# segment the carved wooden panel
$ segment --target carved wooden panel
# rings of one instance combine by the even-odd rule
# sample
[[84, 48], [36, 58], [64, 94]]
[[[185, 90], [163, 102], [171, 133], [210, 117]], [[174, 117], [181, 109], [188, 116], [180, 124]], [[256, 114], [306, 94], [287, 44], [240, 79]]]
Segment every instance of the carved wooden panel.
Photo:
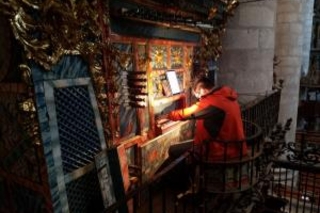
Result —
[[142, 180], [143, 182], [148, 180], [159, 168], [167, 157], [170, 145], [177, 143], [184, 140], [192, 138], [192, 133], [190, 127], [190, 122], [183, 122], [176, 126], [176, 128], [151, 140], [144, 144], [140, 148], [141, 154]]
[[170, 50], [171, 52], [170, 57], [171, 55], [170, 65], [171, 63], [171, 68], [173, 69], [182, 68], [184, 64], [184, 56], [183, 58], [184, 54], [183, 47], [181, 46], [171, 46]]
[[166, 69], [168, 66], [167, 60], [168, 58], [168, 51], [167, 46], [159, 45], [152, 45], [151, 47], [151, 51], [150, 53], [152, 62], [151, 60], [151, 65], [153, 69]]

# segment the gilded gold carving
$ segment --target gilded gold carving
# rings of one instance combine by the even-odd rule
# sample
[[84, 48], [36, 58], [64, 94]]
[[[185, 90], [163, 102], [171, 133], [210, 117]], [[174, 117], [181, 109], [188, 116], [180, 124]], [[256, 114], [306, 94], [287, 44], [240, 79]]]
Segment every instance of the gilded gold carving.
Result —
[[138, 70], [145, 71], [146, 71], [148, 66], [150, 62], [151, 61], [146, 52], [146, 45], [142, 44], [141, 44], [137, 46], [138, 54], [138, 60], [137, 64], [138, 66]]
[[189, 70], [190, 69], [193, 63], [193, 53], [192, 55], [193, 48], [189, 48], [187, 49], [186, 60], [186, 66]]
[[175, 68], [180, 67], [182, 67], [183, 63], [183, 48], [181, 47], [172, 47], [171, 50], [171, 59], [172, 57], [171, 67]]
[[163, 59], [164, 59], [163, 55], [164, 55], [162, 50], [160, 49], [156, 50], [155, 49], [154, 60], [157, 65], [158, 64], [162, 63]]
[[209, 9], [208, 20], [211, 20], [215, 18], [217, 14], [218, 10], [218, 8], [216, 7], [212, 7]]
[[237, 0], [229, 0], [227, 4], [227, 8], [226, 11], [229, 15], [234, 15], [235, 8], [236, 9], [239, 5], [239, 1]]
[[128, 70], [129, 67], [131, 63], [132, 54], [128, 54], [123, 52], [120, 52], [119, 59], [119, 64], [122, 69], [127, 70]]
[[32, 89], [31, 88], [33, 84], [32, 82], [31, 75], [31, 70], [28, 66], [24, 64], [20, 64], [19, 67], [21, 71], [22, 75], [22, 79], [26, 84], [29, 91], [28, 92], [25, 97], [24, 97], [20, 100], [19, 101], [19, 109], [21, 116], [22, 120], [18, 120], [21, 122], [22, 126], [26, 133], [31, 139], [35, 145], [40, 145], [41, 143], [39, 129], [39, 125], [36, 113], [36, 107], [34, 99], [34, 94]]
[[[105, 10], [102, 17], [98, 17], [97, 6], [98, 1], [80, 1], [69, 0], [63, 1], [10, 0], [6, 1], [0, 1], [0, 9], [10, 20], [12, 31], [15, 37], [22, 45], [25, 51], [26, 57], [35, 61], [49, 71], [60, 59], [64, 54], [79, 54], [89, 62], [91, 75], [98, 100], [98, 107], [101, 112], [105, 132], [107, 136], [111, 134], [108, 115], [109, 109], [108, 100], [106, 96], [107, 90], [105, 77], [103, 71], [101, 58], [102, 52], [107, 55], [107, 59], [104, 65], [108, 67], [108, 72], [109, 85], [112, 85], [112, 64], [114, 60], [118, 56], [116, 51], [109, 40], [101, 41], [101, 24], [105, 24], [108, 29], [109, 20], [108, 1], [102, 3], [99, 7], [105, 6]], [[36, 125], [36, 119], [33, 123], [33, 111], [26, 111], [31, 102], [26, 102], [22, 99], [22, 113], [28, 113], [24, 116], [26, 125]], [[27, 67], [21, 64], [20, 68], [24, 70], [22, 76], [26, 83], [30, 84], [30, 73]], [[31, 129], [36, 128], [26, 127], [29, 133], [32, 133]]]
[[144, 45], [139, 45], [138, 48], [138, 63], [137, 61], [138, 69], [141, 71], [146, 71], [151, 61], [151, 59], [146, 52], [146, 46]]
[[[204, 61], [217, 60], [220, 56], [222, 52], [221, 37], [222, 35], [225, 31], [225, 27], [227, 20], [228, 16], [233, 16], [234, 14], [235, 9], [239, 6], [239, 1], [237, 0], [222, 0], [225, 4], [225, 6], [222, 13], [223, 19], [223, 20], [219, 25], [215, 26], [217, 28], [205, 29], [201, 29], [201, 34], [203, 42], [201, 46], [200, 52], [201, 52], [200, 56], [203, 62]], [[217, 14], [218, 10], [216, 7], [213, 7], [209, 9], [208, 14], [208, 20], [213, 20]]]
[[138, 60], [138, 66], [139, 70], [145, 71], [147, 69], [148, 65], [151, 61], [152, 60], [148, 57], [144, 57], [146, 56], [142, 57], [139, 57]]
[[152, 51], [152, 56], [153, 68], [156, 69], [162, 69], [167, 67], [167, 48], [163, 46], [153, 46]]
[[33, 100], [30, 98], [26, 100], [21, 103], [20, 103], [19, 107], [20, 105], [20, 110], [22, 110], [24, 112], [34, 112], [36, 111]]
[[85, 1], [78, 3], [72, 0], [60, 1], [48, 1], [24, 0], [20, 1], [16, 0], [9, 0], [5, 2], [0, 0], [0, 9], [9, 17], [13, 33], [16, 39], [20, 41], [24, 48], [27, 57], [34, 60], [43, 66], [46, 70], [50, 69], [52, 65], [56, 64], [63, 54], [78, 52], [84, 56], [97, 53], [101, 45], [98, 39], [101, 33], [97, 24], [96, 1], [89, 2]]
[[221, 37], [222, 31], [217, 29], [213, 30], [203, 31], [202, 34], [202, 38], [204, 45], [201, 46], [200, 50], [202, 59], [205, 61], [213, 60], [217, 60], [220, 56], [222, 52]]
[[19, 67], [20, 71], [21, 69], [22, 75], [22, 79], [24, 82], [25, 83], [30, 86], [32, 85], [31, 73], [31, 69], [26, 65], [24, 64], [20, 64]]

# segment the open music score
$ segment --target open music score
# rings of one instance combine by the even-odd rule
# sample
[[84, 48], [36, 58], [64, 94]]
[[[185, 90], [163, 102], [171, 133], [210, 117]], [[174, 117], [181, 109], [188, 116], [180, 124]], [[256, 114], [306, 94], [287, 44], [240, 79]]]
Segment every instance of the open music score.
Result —
[[166, 73], [166, 78], [169, 84], [172, 96], [173, 95], [178, 94], [182, 92], [180, 87], [178, 79], [177, 74], [174, 70], [168, 70]]

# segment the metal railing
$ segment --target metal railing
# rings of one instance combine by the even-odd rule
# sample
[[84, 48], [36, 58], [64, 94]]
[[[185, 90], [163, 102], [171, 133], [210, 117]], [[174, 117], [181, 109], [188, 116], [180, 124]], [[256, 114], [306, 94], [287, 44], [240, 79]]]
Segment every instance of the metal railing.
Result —
[[281, 199], [283, 205], [278, 209], [280, 212], [297, 213], [319, 213], [320, 211], [320, 144], [307, 140], [309, 141], [303, 140], [308, 137], [303, 137], [296, 142], [290, 142], [273, 140], [273, 142], [278, 148], [275, 153], [279, 153], [272, 162], [272, 167], [271, 171], [273, 175], [273, 179], [270, 184], [268, 195], [278, 200]]
[[282, 206], [278, 206], [278, 212], [299, 213], [315, 213], [320, 212], [320, 170], [319, 166], [312, 166], [299, 162], [295, 162], [276, 160], [273, 166], [272, 171], [274, 178], [271, 182], [271, 186], [269, 191], [269, 195], [277, 200], [282, 200]]
[[266, 96], [261, 96], [255, 100], [247, 104], [242, 106], [242, 116], [244, 120], [247, 120], [253, 122], [261, 127], [264, 135], [265, 136], [269, 134], [278, 122], [278, 118], [279, 106], [281, 94], [281, 90], [277, 90], [272, 93], [264, 95]]

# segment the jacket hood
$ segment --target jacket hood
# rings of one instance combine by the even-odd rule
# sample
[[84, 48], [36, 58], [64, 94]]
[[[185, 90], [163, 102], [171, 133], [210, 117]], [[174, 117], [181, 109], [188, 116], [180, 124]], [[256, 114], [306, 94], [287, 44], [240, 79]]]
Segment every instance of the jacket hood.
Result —
[[237, 92], [233, 89], [229, 87], [225, 86], [224, 86], [216, 88], [213, 92], [215, 96], [216, 95], [222, 96], [230, 100], [237, 100], [238, 96]]

